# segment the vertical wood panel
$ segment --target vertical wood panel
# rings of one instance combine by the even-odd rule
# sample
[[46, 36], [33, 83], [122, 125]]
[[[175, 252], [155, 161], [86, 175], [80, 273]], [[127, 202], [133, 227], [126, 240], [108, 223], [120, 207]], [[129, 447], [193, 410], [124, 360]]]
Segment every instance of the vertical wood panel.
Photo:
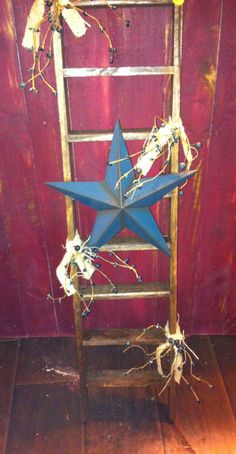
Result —
[[[49, 285], [49, 273], [44, 238], [42, 216], [36, 184], [37, 175], [32, 138], [37, 130], [37, 123], [29, 123], [31, 120], [26, 109], [24, 93], [19, 90], [18, 85], [20, 78], [20, 73], [17, 56], [17, 44], [14, 26], [13, 12], [11, 8], [11, 2], [5, 2], [2, 6], [5, 13], [1, 17], [2, 42], [1, 49], [1, 58], [4, 63], [1, 79], [1, 91], [4, 96], [2, 104], [4, 108], [2, 112], [1, 127], [2, 161], [1, 169], [2, 197], [2, 207], [5, 225], [10, 240], [9, 244], [11, 249], [10, 253], [17, 283], [17, 288], [21, 303], [21, 315], [24, 321], [25, 335], [34, 335], [57, 334], [54, 309], [46, 300]], [[9, 304], [9, 313], [14, 315], [14, 300], [11, 308], [12, 301], [7, 298], [1, 304]], [[18, 334], [12, 324], [10, 334], [14, 336]], [[7, 275], [5, 277], [7, 289]]]
[[[233, 0], [213, 0], [209, 3], [202, 0], [185, 1], [183, 48], [182, 83], [182, 118], [191, 142], [202, 141], [203, 145], [199, 159], [201, 166], [194, 183], [190, 181], [184, 190], [185, 194], [180, 201], [179, 222], [179, 310], [183, 326], [189, 333], [236, 333], [235, 304], [235, 203], [235, 154], [234, 150], [235, 110], [235, 61], [233, 57], [235, 37], [235, 6]], [[73, 332], [73, 313], [71, 300], [58, 307], [45, 299], [50, 290], [59, 295], [59, 286], [55, 274], [55, 269], [63, 254], [61, 244], [65, 242], [66, 233], [64, 196], [44, 186], [44, 181], [56, 181], [62, 179], [58, 117], [56, 99], [45, 88], [41, 88], [38, 97], [18, 90], [21, 69], [30, 66], [30, 53], [20, 47], [26, 17], [32, 2], [16, 0], [13, 4], [16, 30], [15, 36], [11, 3], [4, 0], [2, 7], [5, 14], [0, 17], [2, 74], [0, 83], [2, 100], [1, 107], [1, 164], [0, 168], [1, 240], [1, 271], [0, 275], [1, 299], [0, 336], [44, 336], [67, 335]], [[128, 29], [116, 24], [116, 19], [112, 12], [101, 8], [97, 14], [107, 22], [109, 30], [114, 28], [113, 38], [120, 42], [120, 51], [117, 55], [117, 64], [135, 64], [136, 56], [139, 64], [160, 64], [168, 58], [169, 12], [164, 13], [159, 7], [157, 17], [144, 8], [128, 8], [134, 26]], [[163, 317], [166, 312], [164, 303], [155, 311], [151, 302], [140, 301], [132, 304], [128, 301], [126, 310], [122, 304], [117, 313], [117, 304], [99, 303], [96, 309], [97, 315], [91, 314], [91, 326], [98, 326], [146, 325]], [[79, 42], [66, 33], [66, 57], [70, 67], [80, 60], [82, 66], [107, 66], [107, 48], [102, 35], [91, 29]], [[168, 80], [164, 81], [164, 92], [154, 93], [158, 100], [155, 113], [155, 103], [144, 99], [138, 102], [139, 93], [134, 93], [134, 105], [143, 104], [143, 112], [134, 112], [125, 99], [133, 81], [126, 83], [113, 82], [115, 91], [117, 83], [116, 99], [126, 126], [139, 124], [143, 127], [151, 126], [152, 118], [168, 94]], [[85, 99], [90, 96], [85, 93], [73, 100], [72, 110], [78, 126], [87, 129], [83, 117], [100, 127], [110, 124], [110, 105], [115, 99], [107, 84], [103, 91], [104, 98], [103, 107], [99, 99], [100, 110], [97, 118], [93, 117], [94, 99], [91, 107]], [[156, 261], [153, 254], [148, 262], [151, 277], [157, 274], [164, 275], [161, 261]], [[155, 215], [165, 217], [166, 207], [162, 208], [155, 207]], [[119, 86], [126, 89], [121, 101], [118, 91]], [[54, 79], [52, 66], [48, 73], [49, 79]], [[166, 50], [165, 54], [160, 54], [164, 42]], [[142, 18], [143, 22], [139, 31], [138, 24]], [[137, 266], [143, 263], [142, 259], [137, 261]], [[117, 111], [113, 105], [112, 116]], [[78, 179], [83, 170], [79, 168]], [[19, 58], [16, 50], [19, 44]], [[132, 48], [132, 38], [136, 44]]]
[[[214, 0], [211, 6], [202, 0], [186, 2], [184, 20], [182, 74], [181, 85], [181, 116], [191, 143], [202, 142], [203, 146], [199, 153], [199, 158], [193, 167], [200, 167], [194, 181], [190, 181], [184, 189], [184, 196], [180, 199], [179, 210], [179, 271], [178, 275], [179, 283], [179, 311], [183, 327], [189, 332], [208, 332], [209, 327], [205, 327], [206, 313], [203, 317], [208, 302], [203, 294], [201, 299], [196, 299], [196, 275], [198, 268], [206, 272], [203, 262], [206, 251], [215, 249], [216, 245], [210, 238], [214, 221], [213, 216], [210, 230], [208, 230], [209, 238], [206, 237], [205, 212], [205, 207], [209, 200], [208, 212], [211, 217], [211, 200], [214, 196], [216, 181], [207, 181], [207, 170], [214, 160], [214, 151], [210, 146], [210, 142], [212, 123], [212, 112], [214, 107], [218, 56], [218, 49], [220, 38], [221, 0]], [[202, 319], [198, 318], [199, 327], [195, 324], [195, 330], [191, 330], [192, 315], [199, 311], [202, 306]], [[210, 289], [214, 294], [214, 287]]]
[[[235, 333], [236, 327], [235, 301], [236, 297], [236, 269], [235, 265], [236, 253], [236, 180], [235, 176], [236, 162], [236, 155], [233, 145], [235, 137], [236, 120], [235, 113], [236, 73], [235, 44], [236, 36], [235, 24], [236, 16], [235, 4], [232, 0], [222, 2], [221, 31], [215, 99], [212, 118], [209, 154], [205, 176], [204, 203], [202, 207], [201, 220], [199, 227], [199, 243], [198, 247], [199, 257], [196, 270], [192, 320], [192, 328], [193, 332], [199, 332], [198, 325], [201, 324], [201, 332], [205, 332], [222, 334], [227, 333]], [[201, 303], [204, 299], [207, 305], [207, 311]]]

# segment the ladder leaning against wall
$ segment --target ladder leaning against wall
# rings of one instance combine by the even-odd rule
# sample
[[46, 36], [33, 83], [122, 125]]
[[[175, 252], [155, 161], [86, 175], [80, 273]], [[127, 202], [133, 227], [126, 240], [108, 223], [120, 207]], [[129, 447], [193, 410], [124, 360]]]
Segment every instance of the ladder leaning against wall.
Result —
[[[146, 0], [142, 1], [126, 0], [113, 0], [112, 4], [122, 6], [152, 6], [171, 7], [173, 11], [173, 45], [172, 66], [148, 67], [125, 67], [121, 68], [109, 67], [104, 69], [98, 68], [65, 68], [63, 62], [63, 49], [62, 36], [58, 33], [54, 33], [54, 56], [58, 101], [63, 169], [64, 181], [73, 181], [73, 166], [71, 148], [71, 144], [77, 142], [112, 141], [112, 132], [96, 131], [87, 133], [70, 130], [69, 125], [67, 86], [67, 78], [72, 77], [81, 77], [104, 76], [116, 77], [153, 75], [157, 76], [172, 75], [172, 121], [178, 121], [180, 113], [180, 66], [182, 34], [182, 7], [174, 6], [170, 0]], [[146, 386], [157, 382], [159, 378], [156, 370], [144, 370], [124, 376], [122, 370], [86, 371], [86, 364], [84, 351], [86, 346], [125, 345], [134, 342], [141, 330], [133, 329], [87, 330], [83, 328], [82, 303], [77, 293], [73, 298], [78, 364], [78, 371], [80, 376], [81, 407], [83, 419], [85, 419], [87, 400], [87, 390], [90, 385], [97, 386]], [[95, 286], [95, 300], [114, 299], [158, 298], [169, 297], [169, 320], [171, 333], [175, 333], [176, 327], [177, 303], [177, 237], [178, 215], [178, 187], [171, 192], [169, 238], [171, 250], [171, 256], [169, 260], [169, 282], [165, 283], [129, 284], [117, 286], [118, 294], [111, 293], [107, 286], [103, 285]], [[105, 251], [147, 250], [156, 249], [138, 238], [122, 238], [115, 238], [101, 249]], [[75, 207], [72, 199], [66, 196], [66, 217], [69, 240], [73, 238], [76, 230]], [[173, 379], [169, 386], [168, 402], [170, 419], [173, 420], [175, 416], [175, 384]], [[144, 140], [148, 132], [128, 130], [124, 134], [125, 140]], [[178, 173], [178, 144], [174, 144], [171, 161], [171, 173]], [[157, 345], [158, 335], [149, 336], [143, 336], [139, 343]], [[81, 1], [80, 6], [91, 6], [91, 1]], [[100, 0], [93, 0], [92, 6], [101, 6]], [[90, 295], [87, 291], [82, 297], [89, 299]]]

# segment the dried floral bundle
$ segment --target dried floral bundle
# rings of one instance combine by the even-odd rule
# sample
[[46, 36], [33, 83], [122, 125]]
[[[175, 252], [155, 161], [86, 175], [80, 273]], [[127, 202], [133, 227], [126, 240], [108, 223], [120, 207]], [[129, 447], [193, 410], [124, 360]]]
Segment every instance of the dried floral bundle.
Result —
[[[108, 281], [111, 286], [111, 291], [116, 294], [118, 291], [111, 279], [101, 270], [102, 265], [101, 261], [109, 264], [116, 268], [129, 270], [133, 272], [138, 282], [142, 282], [141, 276], [138, 273], [134, 265], [129, 265], [129, 259], [122, 260], [115, 252], [111, 252], [110, 255], [114, 260], [110, 260], [100, 255], [98, 248], [90, 247], [87, 245], [89, 238], [83, 243], [77, 230], [73, 240], [69, 240], [67, 239], [65, 248], [66, 250], [62, 260], [56, 270], [56, 274], [65, 293], [61, 298], [54, 298], [48, 294], [48, 298], [61, 303], [64, 298], [78, 293], [84, 304], [84, 309], [82, 314], [85, 318], [91, 311], [91, 304], [94, 303], [94, 282], [92, 281], [92, 277], [95, 272], [99, 273]], [[88, 302], [87, 303], [80, 290], [77, 290], [75, 282], [76, 278], [82, 278], [89, 281], [90, 285], [91, 294]]]
[[[170, 116], [168, 121], [163, 120], [159, 128], [157, 125], [157, 119], [155, 116], [153, 127], [150, 134], [143, 144], [142, 150], [129, 156], [128, 158], [124, 158], [120, 160], [108, 162], [108, 165], [114, 165], [121, 161], [122, 161], [131, 157], [138, 156], [137, 161], [133, 168], [126, 173], [122, 174], [116, 184], [116, 189], [118, 189], [121, 182], [124, 178], [125, 179], [134, 169], [138, 177], [133, 181], [132, 187], [127, 191], [126, 196], [127, 198], [131, 194], [133, 195], [137, 189], [141, 189], [144, 184], [155, 179], [160, 175], [163, 174], [170, 163], [172, 151], [175, 144], [181, 141], [185, 158], [185, 161], [180, 164], [180, 170], [189, 170], [193, 161], [198, 157], [198, 150], [202, 145], [198, 143], [193, 146], [190, 143], [186, 133], [181, 118], [178, 122], [174, 122]], [[142, 177], [146, 177], [155, 162], [159, 159], [165, 156], [164, 163], [157, 175], [153, 177], [142, 181]], [[192, 151], [195, 151], [195, 156], [193, 156]]]
[[[52, 32], [62, 33], [62, 23], [61, 19], [62, 17], [75, 37], [79, 38], [85, 34], [87, 30], [91, 25], [87, 20], [92, 20], [97, 25], [99, 29], [107, 38], [109, 46], [110, 63], [113, 63], [114, 57], [116, 50], [113, 46], [110, 36], [97, 18], [78, 6], [79, 1], [57, 0], [34, 0], [28, 17], [22, 44], [26, 48], [32, 51], [33, 55], [33, 62], [32, 66], [29, 70], [32, 76], [25, 82], [20, 82], [20, 88], [24, 89], [30, 83], [30, 91], [34, 93], [38, 93], [37, 82], [38, 78], [42, 79], [43, 83], [51, 90], [54, 95], [57, 94], [56, 89], [47, 81], [45, 72], [53, 57], [52, 44]], [[109, 5], [106, 0], [101, 0], [101, 4], [104, 4], [115, 10], [117, 7]], [[44, 64], [42, 64], [42, 54], [47, 55]], [[47, 23], [46, 29], [41, 27]], [[129, 21], [126, 21], [126, 25], [129, 26]], [[87, 19], [85, 20], [83, 16]]]
[[[132, 368], [125, 373], [126, 375], [130, 373], [134, 370], [141, 370], [155, 362], [157, 367], [158, 373], [167, 381], [158, 395], [160, 396], [169, 384], [172, 379], [178, 384], [183, 380], [189, 387], [197, 401], [200, 402], [198, 396], [190, 383], [183, 374], [183, 369], [186, 364], [188, 364], [191, 377], [198, 381], [206, 384], [213, 390], [213, 386], [208, 381], [196, 376], [193, 372], [194, 360], [199, 360], [199, 358], [191, 348], [186, 344], [184, 332], [180, 331], [179, 321], [177, 321], [175, 334], [171, 334], [169, 328], [169, 324], [167, 321], [165, 328], [161, 327], [159, 324], [155, 325], [152, 325], [145, 329], [137, 339], [137, 341], [141, 339], [144, 334], [149, 330], [154, 328], [160, 330], [164, 335], [164, 341], [158, 345], [153, 352], [149, 353], [140, 345], [132, 345], [126, 348], [124, 351], [125, 352], [132, 348], [140, 348], [148, 358], [148, 361], [141, 366]], [[164, 375], [162, 361], [168, 355], [170, 362], [170, 369], [168, 373]]]

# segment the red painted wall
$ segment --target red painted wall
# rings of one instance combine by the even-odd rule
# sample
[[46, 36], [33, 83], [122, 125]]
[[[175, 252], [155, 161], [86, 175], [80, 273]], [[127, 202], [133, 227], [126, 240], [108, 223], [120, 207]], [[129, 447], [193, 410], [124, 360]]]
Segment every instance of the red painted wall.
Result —
[[[236, 9], [234, 0], [185, 0], [184, 15], [181, 115], [191, 142], [200, 141], [204, 144], [199, 157], [200, 169], [194, 181], [189, 183], [180, 201], [179, 220], [179, 309], [182, 325], [188, 333], [236, 334], [235, 210], [236, 206], [235, 183], [236, 154], [234, 149], [235, 111], [235, 88], [236, 61], [234, 57]], [[56, 99], [43, 86], [37, 96], [18, 89], [18, 82], [26, 77], [26, 70], [30, 65], [30, 54], [20, 46], [26, 19], [32, 0], [3, 1], [0, 23], [1, 80], [1, 128], [0, 201], [1, 209], [0, 336], [45, 336], [68, 335], [73, 334], [73, 320], [71, 300], [57, 306], [45, 298], [48, 293], [60, 294], [54, 271], [62, 256], [66, 235], [64, 196], [51, 190], [44, 185], [44, 181], [60, 181], [62, 177], [58, 118]], [[151, 128], [154, 115], [167, 116], [169, 110], [164, 108], [165, 101], [169, 99], [169, 79], [149, 77], [143, 78], [96, 78], [88, 80], [71, 80], [69, 86], [71, 102], [71, 124], [74, 129], [112, 129], [116, 118], [120, 119], [123, 128]], [[114, 44], [118, 49], [115, 66], [160, 65], [169, 63], [171, 27], [170, 8], [149, 8], [145, 7], [120, 10], [132, 21], [129, 28], [124, 27], [113, 12], [103, 8], [95, 11], [111, 34]], [[97, 302], [92, 313], [86, 322], [88, 327], [141, 327], [156, 321], [164, 322], [167, 316], [167, 301], [115, 301]], [[106, 66], [108, 62], [107, 42], [102, 34], [94, 27], [78, 42], [65, 29], [65, 58], [67, 66]], [[96, 180], [104, 177], [109, 143], [94, 144], [77, 144], [74, 148], [75, 163], [74, 172], [78, 180]], [[133, 252], [128, 255], [138, 265], [145, 281], [165, 280], [167, 272], [167, 259], [159, 252], [144, 252], [142, 256]], [[95, 215], [90, 209], [78, 204], [78, 224], [81, 234], [88, 235]], [[153, 211], [164, 231], [168, 229], [166, 221], [168, 208], [166, 201], [154, 206]], [[110, 269], [110, 276], [116, 281], [129, 282], [129, 274], [121, 275]], [[140, 143], [127, 142], [130, 153], [140, 147]], [[53, 80], [53, 67], [48, 72], [49, 79]]]

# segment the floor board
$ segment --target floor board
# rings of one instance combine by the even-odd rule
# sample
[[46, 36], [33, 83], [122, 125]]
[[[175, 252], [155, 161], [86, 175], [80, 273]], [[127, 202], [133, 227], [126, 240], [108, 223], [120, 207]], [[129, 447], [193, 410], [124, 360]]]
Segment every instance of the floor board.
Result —
[[0, 345], [0, 411], [0, 453], [5, 454], [5, 449], [10, 419], [11, 407], [12, 402], [15, 379], [19, 348], [19, 341], [9, 341], [7, 342], [1, 342]]
[[[172, 433], [170, 437], [170, 426], [162, 426], [164, 436], [165, 454], [173, 454], [173, 439], [177, 435], [180, 441], [181, 435], [190, 451], [199, 454], [236, 454], [236, 427], [234, 418], [224, 384], [209, 338], [205, 337], [192, 338], [189, 343], [200, 359], [195, 371], [197, 376], [198, 375], [214, 384], [215, 388], [212, 392], [207, 386], [192, 379], [191, 381], [202, 402], [198, 405], [187, 386], [182, 382], [177, 388], [177, 414], [175, 424], [172, 428]], [[186, 378], [190, 380], [190, 376], [186, 374]], [[164, 431], [167, 427], [167, 432]]]
[[76, 368], [76, 353], [75, 338], [34, 338], [32, 339], [26, 339], [22, 340], [20, 349], [19, 360], [16, 378], [16, 384], [18, 385], [51, 383], [68, 381], [69, 375], [74, 376]]
[[[87, 426], [86, 437], [88, 454], [99, 454], [103, 453], [110, 454], [120, 453], [125, 454], [143, 454], [145, 448], [145, 454], [152, 454], [157, 453], [164, 454], [158, 408], [156, 404], [155, 390], [154, 386], [149, 386], [145, 388], [105, 389], [90, 388], [89, 393], [89, 418]], [[128, 353], [123, 353], [125, 347], [94, 347], [87, 349], [87, 361], [89, 369], [102, 369], [109, 368], [113, 369], [122, 368], [128, 368], [144, 363], [143, 353], [136, 349], [134, 349]]]
[[[144, 388], [89, 388], [89, 407], [87, 424], [83, 426], [80, 416], [79, 379], [76, 369], [76, 356], [74, 338], [28, 339], [22, 340], [18, 358], [19, 343], [15, 341], [7, 342], [0, 342], [0, 391], [2, 397], [0, 403], [1, 420], [0, 429], [0, 454], [7, 454], [174, 454], [236, 454], [236, 423], [234, 415], [236, 410], [236, 363], [235, 356], [236, 338], [228, 337], [212, 337], [213, 348], [209, 337], [192, 337], [188, 342], [200, 358], [194, 372], [214, 384], [215, 388], [212, 392], [208, 386], [191, 378], [187, 368], [185, 368], [186, 379], [190, 380], [202, 403], [198, 405], [189, 388], [182, 382], [177, 388], [177, 414], [175, 424], [169, 424], [167, 416], [167, 391], [157, 401], [157, 395], [161, 385], [151, 386]], [[131, 349], [124, 354], [124, 347], [107, 346], [105, 347], [86, 347], [86, 355], [88, 370], [117, 369], [126, 369], [136, 366], [141, 366], [147, 358], [140, 349]]]
[[236, 336], [213, 336], [212, 339], [212, 343], [217, 359], [225, 385], [229, 398], [234, 414], [236, 419]]
[[7, 445], [6, 454], [83, 454], [83, 432], [82, 425], [80, 421], [79, 398], [78, 388], [71, 389], [67, 384], [53, 383], [55, 384], [34, 385], [16, 386], [14, 396], [11, 420]]
[[150, 388], [127, 388], [123, 389], [117, 388], [116, 390], [104, 389], [96, 389], [93, 394], [90, 391], [90, 404], [89, 419], [86, 437], [88, 454], [113, 454], [117, 453], [122, 454], [152, 454], [157, 453], [164, 454], [160, 424], [158, 411], [154, 395]]

